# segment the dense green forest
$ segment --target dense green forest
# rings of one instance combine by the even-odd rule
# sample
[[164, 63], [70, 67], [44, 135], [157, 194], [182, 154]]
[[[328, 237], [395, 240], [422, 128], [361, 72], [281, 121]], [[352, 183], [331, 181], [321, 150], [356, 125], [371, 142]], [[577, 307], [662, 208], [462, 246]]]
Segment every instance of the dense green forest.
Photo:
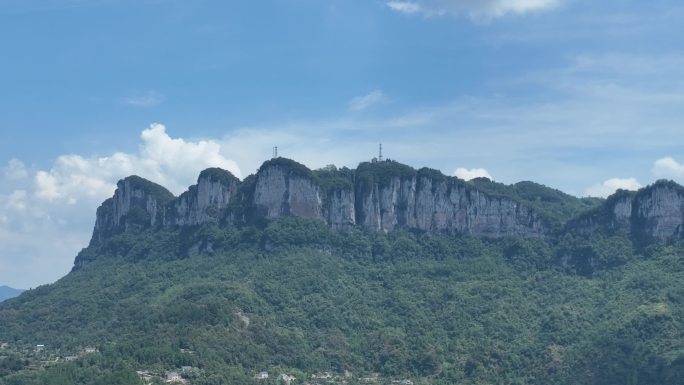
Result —
[[[345, 381], [353, 385], [374, 374], [381, 380], [411, 379], [415, 384], [679, 384], [684, 377], [684, 342], [681, 323], [684, 318], [684, 244], [655, 244], [636, 250], [627, 237], [597, 235], [589, 239], [567, 236], [555, 242], [515, 239], [491, 240], [399, 231], [387, 235], [359, 229], [338, 232], [315, 220], [283, 218], [261, 228], [209, 225], [193, 228], [155, 230], [121, 234], [82, 251], [83, 266], [52, 285], [43, 286], [0, 304], [0, 341], [8, 344], [0, 353], [0, 384], [143, 384], [135, 371], [163, 372], [192, 367], [185, 377], [192, 384], [280, 383], [276, 376], [258, 382], [253, 376], [261, 370], [295, 375], [295, 383], [310, 383], [312, 373], [327, 372], [350, 375]], [[89, 346], [97, 347], [99, 353], [79, 356], [73, 361], [36, 368], [39, 355], [66, 356]], [[38, 344], [45, 345], [45, 352], [32, 352]]]

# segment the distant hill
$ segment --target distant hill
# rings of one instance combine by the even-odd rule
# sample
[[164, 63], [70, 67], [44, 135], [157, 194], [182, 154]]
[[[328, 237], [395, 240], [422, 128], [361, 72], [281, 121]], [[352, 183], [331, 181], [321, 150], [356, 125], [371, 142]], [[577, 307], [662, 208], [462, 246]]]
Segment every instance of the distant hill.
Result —
[[7, 286], [0, 286], [0, 302], [5, 300], [11, 298], [15, 297], [21, 294], [24, 290], [19, 289], [15, 289]]

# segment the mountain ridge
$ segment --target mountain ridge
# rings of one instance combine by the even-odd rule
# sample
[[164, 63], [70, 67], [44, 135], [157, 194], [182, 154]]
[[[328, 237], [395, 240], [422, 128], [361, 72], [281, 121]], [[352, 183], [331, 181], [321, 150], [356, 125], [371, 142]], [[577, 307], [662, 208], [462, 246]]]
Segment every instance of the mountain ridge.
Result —
[[416, 169], [391, 160], [360, 163], [356, 169], [329, 167], [314, 170], [287, 158], [274, 158], [263, 163], [256, 173], [241, 181], [226, 170], [211, 168], [201, 172], [195, 185], [177, 197], [161, 186], [136, 176], [127, 177], [118, 182], [114, 196], [103, 203], [98, 209], [91, 243], [100, 242], [116, 234], [148, 228], [195, 226], [207, 223], [227, 225], [257, 225], [286, 216], [318, 219], [335, 229], [346, 229], [359, 226], [386, 233], [400, 229], [495, 238], [511, 237], [558, 239], [565, 233], [586, 234], [596, 231], [610, 233], [621, 230], [644, 243], [656, 241], [674, 241], [684, 236], [684, 188], [672, 181], [659, 181], [634, 193], [620, 190], [605, 200], [594, 198], [578, 198], [528, 180], [507, 186], [481, 177], [468, 182], [428, 168]]
[[8, 286], [0, 286], [0, 302], [4, 301], [8, 299], [13, 298], [21, 294], [24, 290], [20, 289], [16, 289]]

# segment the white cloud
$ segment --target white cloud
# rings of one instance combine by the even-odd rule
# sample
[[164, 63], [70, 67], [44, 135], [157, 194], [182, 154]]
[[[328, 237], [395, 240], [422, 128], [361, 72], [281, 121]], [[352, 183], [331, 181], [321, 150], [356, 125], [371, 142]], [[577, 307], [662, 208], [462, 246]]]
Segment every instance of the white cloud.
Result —
[[7, 166], [3, 168], [3, 173], [6, 178], [12, 180], [24, 179], [28, 176], [28, 172], [23, 162], [14, 158], [9, 161]]
[[413, 1], [392, 1], [385, 3], [389, 8], [395, 11], [406, 14], [411, 14], [420, 13], [427, 17], [438, 16], [448, 14], [466, 14], [474, 19], [488, 19], [501, 17], [510, 14], [521, 14], [549, 9], [560, 5], [563, 0], [417, 0]]
[[643, 186], [634, 178], [612, 178], [590, 187], [586, 191], [586, 196], [597, 197], [607, 197], [613, 194], [619, 189], [635, 191], [641, 188]]
[[420, 5], [416, 3], [403, 1], [391, 1], [385, 4], [393, 10], [400, 12], [400, 13], [411, 14], [417, 13], [421, 11]]
[[136, 174], [160, 184], [177, 194], [185, 190], [188, 185], [192, 184], [201, 170], [210, 167], [219, 167], [229, 170], [238, 177], [242, 177], [240, 169], [236, 163], [222, 155], [220, 143], [211, 140], [187, 141], [181, 138], [171, 138], [163, 125], [155, 123], [141, 133], [142, 143], [138, 154], [132, 154], [119, 152], [103, 157], [85, 157], [81, 155], [72, 154], [59, 156], [50, 170], [38, 170], [35, 175], [36, 198], [49, 201], [58, 200], [73, 204], [82, 199], [102, 199], [111, 195], [117, 180], [132, 174]]
[[666, 157], [657, 160], [654, 164], [652, 171], [654, 175], [658, 178], [666, 178], [671, 179], [680, 180], [684, 179], [684, 166], [671, 157]]
[[369, 93], [365, 95], [353, 98], [349, 103], [349, 109], [353, 111], [360, 111], [365, 110], [374, 105], [386, 102], [387, 98], [384, 93], [380, 90], [374, 90]]
[[486, 169], [482, 168], [475, 168], [471, 169], [461, 168], [457, 168], [453, 175], [461, 179], [468, 181], [472, 179], [483, 177], [492, 180], [494, 179], [492, 177]]
[[9, 196], [6, 204], [6, 208], [14, 210], [23, 210], [27, 208], [27, 192], [24, 190], [14, 190]]
[[154, 124], [141, 132], [141, 142], [137, 153], [118, 152], [105, 156], [88, 156], [73, 154], [59, 156], [48, 169], [28, 171], [19, 160], [11, 160], [0, 176], [0, 242], [3, 251], [0, 255], [0, 282], [18, 287], [28, 287], [52, 281], [67, 273], [78, 250], [87, 245], [95, 219], [95, 210], [102, 201], [113, 194], [117, 180], [132, 174], [142, 176], [166, 187], [176, 194], [186, 190], [188, 186], [194, 183], [200, 171], [209, 167], [220, 167], [228, 170], [239, 177], [243, 177], [237, 163], [225, 156], [225, 144], [215, 140], [188, 140], [169, 136], [162, 124]]
[[133, 106], [138, 107], [151, 107], [156, 106], [162, 103], [165, 99], [165, 95], [155, 91], [151, 90], [149, 91], [141, 92], [137, 92], [123, 99], [123, 103]]

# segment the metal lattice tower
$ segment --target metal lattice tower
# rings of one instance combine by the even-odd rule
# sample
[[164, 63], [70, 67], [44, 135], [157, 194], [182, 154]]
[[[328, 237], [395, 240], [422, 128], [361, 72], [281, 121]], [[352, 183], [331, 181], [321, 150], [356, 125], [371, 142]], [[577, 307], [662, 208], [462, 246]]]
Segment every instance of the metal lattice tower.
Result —
[[382, 143], [380, 143], [379, 146], [379, 152], [378, 161], [382, 161], [383, 160], [382, 149]]

